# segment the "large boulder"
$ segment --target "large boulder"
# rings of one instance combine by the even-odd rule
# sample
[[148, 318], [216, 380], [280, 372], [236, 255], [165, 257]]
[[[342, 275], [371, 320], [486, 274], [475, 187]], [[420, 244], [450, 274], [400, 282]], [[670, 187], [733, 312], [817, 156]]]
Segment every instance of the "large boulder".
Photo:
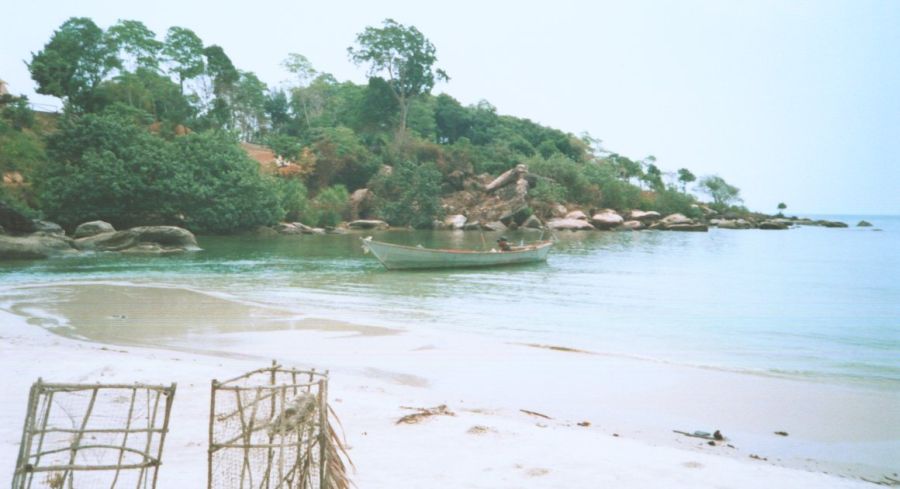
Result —
[[642, 229], [646, 226], [640, 221], [636, 220], [629, 220], [623, 222], [621, 226], [617, 229], [634, 231]]
[[36, 233], [31, 235], [18, 237], [10, 236], [0, 236], [0, 260], [35, 259], [39, 259], [78, 252], [72, 245], [72, 239], [53, 233]]
[[388, 229], [389, 227], [388, 223], [382, 220], [356, 220], [348, 223], [348, 227], [351, 229], [365, 230], [378, 229]]
[[443, 223], [447, 228], [454, 230], [462, 230], [465, 226], [467, 220], [466, 216], [460, 214], [457, 214], [446, 217]]
[[114, 232], [115, 228], [110, 223], [100, 220], [86, 222], [79, 225], [74, 232], [73, 236], [75, 239], [92, 236], [103, 233]]
[[551, 211], [552, 217], [559, 218], [563, 218], [567, 215], [568, 211], [564, 205], [560, 204], [555, 204], [557, 205], [552, 206]]
[[848, 224], [843, 222], [837, 221], [819, 220], [821, 221], [817, 221], [818, 225], [830, 228], [847, 228]]
[[572, 219], [588, 221], [588, 217], [583, 211], [579, 210], [576, 210], [569, 212], [565, 215], [564, 219]]
[[279, 223], [275, 226], [275, 230], [280, 234], [291, 235], [298, 235], [303, 234], [303, 230], [294, 223], [283, 222]]
[[872, 224], [869, 222], [865, 220], [862, 220], [858, 222], [856, 226], [859, 227], [872, 227]]
[[366, 219], [372, 217], [374, 209], [374, 203], [375, 199], [372, 191], [366, 188], [356, 189], [351, 195], [349, 203], [351, 220]]
[[140, 252], [169, 253], [195, 250], [199, 250], [195, 236], [188, 230], [174, 226], [141, 226], [122, 231], [108, 232], [75, 240], [75, 246], [81, 250], [104, 251], [126, 251], [133, 248]]
[[671, 214], [651, 225], [650, 229], [673, 231], [704, 232], [708, 231], [708, 227], [706, 224], [697, 222], [681, 214]]
[[543, 229], [543, 224], [540, 219], [536, 216], [532, 214], [527, 218], [523, 222], [520, 227], [528, 229]]
[[762, 230], [785, 230], [789, 227], [786, 223], [773, 220], [768, 220], [760, 223], [758, 227]]
[[712, 220], [711, 223], [722, 229], [750, 229], [753, 225], [745, 219], [740, 218], [738, 219], [730, 219]]
[[653, 211], [631, 210], [628, 216], [629, 220], [639, 221], [645, 224], [658, 220], [662, 217], [659, 212]]
[[499, 221], [494, 221], [483, 224], [482, 226], [484, 230], [499, 232], [503, 232], [508, 229], [506, 225]]
[[701, 223], [686, 223], [684, 224], [678, 224], [670, 225], [664, 228], [665, 230], [670, 231], [697, 232], [708, 232], [708, 225]]
[[593, 215], [590, 222], [598, 229], [606, 230], [621, 226], [624, 222], [624, 218], [614, 211], [608, 209]]
[[491, 192], [514, 182], [518, 182], [520, 179], [524, 179], [528, 172], [527, 166], [523, 164], [519, 164], [515, 167], [505, 172], [485, 186], [485, 192]]
[[480, 230], [482, 229], [480, 221], [474, 220], [476, 221], [470, 221], [465, 224], [463, 228], [463, 229], [467, 231]]
[[572, 231], [589, 230], [595, 230], [594, 226], [585, 220], [577, 219], [569, 219], [563, 218], [561, 219], [552, 219], [547, 222], [547, 227], [553, 230], [568, 230]]
[[48, 234], [54, 234], [65, 235], [65, 231], [60, 225], [53, 222], [40, 220], [33, 220], [35, 232], [40, 232]]

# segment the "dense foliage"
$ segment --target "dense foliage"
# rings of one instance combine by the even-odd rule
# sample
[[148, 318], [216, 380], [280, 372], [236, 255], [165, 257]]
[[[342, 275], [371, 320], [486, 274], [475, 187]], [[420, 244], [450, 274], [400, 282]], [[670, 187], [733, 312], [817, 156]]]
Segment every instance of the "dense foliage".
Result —
[[[364, 84], [346, 83], [318, 70], [300, 53], [288, 53], [282, 66], [291, 74], [290, 84], [270, 88], [253, 73], [239, 70], [220, 46], [207, 44], [189, 28], [173, 26], [160, 37], [139, 21], [121, 20], [105, 30], [86, 17], [66, 20], [28, 64], [38, 92], [62, 98], [65, 108], [56, 131], [44, 140], [24, 99], [7, 96], [0, 103], [0, 170], [19, 173], [36, 182], [38, 192], [16, 198], [69, 227], [87, 219], [105, 219], [118, 226], [157, 223], [181, 224], [199, 232], [228, 233], [288, 219], [327, 227], [349, 216], [349, 193], [367, 187], [374, 193], [376, 214], [394, 224], [428, 227], [443, 214], [441, 197], [463, 190], [486, 173], [494, 176], [525, 162], [533, 175], [529, 198], [535, 212], [546, 214], [557, 204], [575, 204], [583, 208], [646, 209], [690, 214], [699, 212], [687, 186], [697, 179], [686, 167], [667, 174], [653, 157], [636, 160], [604, 150], [590, 135], [577, 136], [524, 119], [501, 114], [487, 101], [467, 106], [447, 94], [432, 95], [435, 85], [450, 79], [437, 65], [437, 49], [418, 29], [387, 19], [378, 27], [366, 27], [347, 50], [351, 62], [366, 67], [369, 80]], [[701, 187], [721, 210], [740, 201], [737, 190], [716, 176], [701, 180]], [[265, 145], [290, 164], [264, 171], [238, 146], [241, 141]]]

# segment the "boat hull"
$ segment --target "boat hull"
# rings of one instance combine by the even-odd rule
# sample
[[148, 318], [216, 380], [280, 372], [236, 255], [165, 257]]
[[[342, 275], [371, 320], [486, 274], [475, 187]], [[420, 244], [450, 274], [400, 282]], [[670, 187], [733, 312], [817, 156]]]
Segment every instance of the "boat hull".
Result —
[[439, 250], [390, 244], [364, 239], [363, 246], [369, 251], [389, 270], [492, 267], [529, 263], [545, 261], [552, 246], [552, 242], [543, 242], [511, 251], [499, 252], [495, 251], [489, 252], [458, 250]]

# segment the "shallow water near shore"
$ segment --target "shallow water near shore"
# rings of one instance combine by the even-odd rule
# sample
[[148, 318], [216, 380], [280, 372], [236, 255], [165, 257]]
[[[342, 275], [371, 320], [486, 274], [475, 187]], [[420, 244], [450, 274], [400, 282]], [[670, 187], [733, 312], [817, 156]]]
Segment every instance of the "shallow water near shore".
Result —
[[[864, 217], [882, 231], [867, 228], [831, 229], [807, 227], [786, 231], [712, 230], [708, 233], [635, 232], [562, 233], [547, 263], [494, 269], [443, 271], [387, 272], [359, 247], [360, 234], [266, 238], [246, 237], [200, 237], [201, 252], [169, 257], [140, 257], [103, 254], [0, 265], [0, 294], [5, 305], [27, 303], [33, 310], [76, 297], [53, 288], [21, 286], [101, 283], [185, 287], [274, 311], [294, 321], [312, 317], [400, 329], [432, 328], [488, 335], [511, 342], [549, 344], [656, 361], [891, 390], [900, 387], [900, 217], [839, 216], [852, 225]], [[482, 247], [482, 233], [385, 231], [371, 233], [376, 239], [430, 247]], [[77, 317], [54, 317], [52, 326], [72, 328], [71, 333], [99, 340], [121, 340], [127, 333], [80, 323]], [[208, 331], [232, 331], [238, 326], [209, 320]], [[512, 241], [537, 239], [538, 233], [509, 233]], [[484, 233], [487, 244], [496, 239], [496, 233]], [[166, 335], [190, 334], [176, 329]]]

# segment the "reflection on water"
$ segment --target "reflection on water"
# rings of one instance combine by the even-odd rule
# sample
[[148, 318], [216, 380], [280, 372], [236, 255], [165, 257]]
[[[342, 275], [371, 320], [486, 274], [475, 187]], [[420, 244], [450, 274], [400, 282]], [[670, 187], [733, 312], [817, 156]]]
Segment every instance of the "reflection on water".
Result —
[[[492, 269], [387, 272], [360, 248], [360, 234], [267, 238], [245, 237], [200, 237], [202, 252], [160, 258], [103, 254], [0, 265], [0, 286], [71, 281], [108, 281], [181, 286], [227, 294], [235, 298], [315, 316], [379, 325], [470, 331], [516, 341], [540, 342], [689, 363], [836, 380], [900, 386], [900, 232], [900, 219], [869, 217], [884, 230], [805, 228], [781, 232], [713, 230], [709, 233], [562, 233], [547, 263]], [[379, 231], [371, 233], [376, 239], [403, 244], [445, 248], [479, 248], [493, 243], [497, 233]], [[536, 240], [540, 232], [506, 233], [513, 242]]]

